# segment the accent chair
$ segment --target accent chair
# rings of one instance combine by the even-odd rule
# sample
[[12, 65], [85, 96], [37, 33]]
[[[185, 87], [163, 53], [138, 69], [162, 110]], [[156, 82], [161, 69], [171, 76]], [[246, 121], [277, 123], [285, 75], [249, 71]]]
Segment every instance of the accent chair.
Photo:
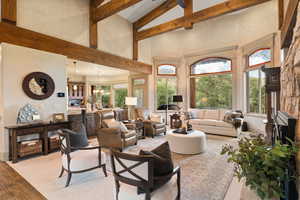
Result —
[[97, 136], [99, 143], [101, 147], [112, 148], [117, 149], [121, 151], [125, 148], [129, 146], [136, 145], [138, 140], [138, 136], [135, 130], [128, 130], [125, 125], [121, 122], [115, 120], [115, 115], [113, 111], [98, 111], [97, 114], [99, 124], [98, 125]]
[[136, 119], [138, 120], [142, 120], [144, 124], [144, 126], [145, 134], [152, 137], [152, 138], [157, 135], [164, 133], [165, 136], [166, 134], [167, 129], [165, 124], [163, 123], [162, 118], [160, 115], [151, 115], [150, 111], [148, 109], [140, 108], [136, 108], [135, 111]]
[[56, 132], [59, 136], [61, 156], [62, 166], [61, 172], [59, 176], [60, 178], [66, 170], [68, 174], [67, 181], [65, 187], [69, 186], [71, 180], [72, 174], [76, 173], [80, 173], [92, 170], [99, 168], [102, 168], [104, 174], [107, 178], [106, 166], [105, 161], [106, 163], [106, 157], [104, 152], [101, 152], [101, 146], [78, 148], [80, 147], [72, 147], [70, 143], [70, 137], [68, 131], [60, 130]]

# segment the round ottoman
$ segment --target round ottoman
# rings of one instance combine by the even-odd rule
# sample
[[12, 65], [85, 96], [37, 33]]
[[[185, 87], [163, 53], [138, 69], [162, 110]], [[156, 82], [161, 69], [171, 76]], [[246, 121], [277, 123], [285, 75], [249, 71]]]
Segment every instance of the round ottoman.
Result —
[[182, 134], [174, 133], [170, 130], [167, 135], [167, 140], [169, 143], [171, 151], [176, 153], [183, 154], [198, 154], [204, 152], [206, 149], [206, 136], [204, 132], [195, 130], [189, 132], [191, 133], [187, 134]]

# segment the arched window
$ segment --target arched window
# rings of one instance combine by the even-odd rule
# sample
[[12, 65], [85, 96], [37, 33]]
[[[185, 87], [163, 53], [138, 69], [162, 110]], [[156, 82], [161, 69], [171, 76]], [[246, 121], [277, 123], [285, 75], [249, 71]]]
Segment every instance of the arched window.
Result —
[[249, 67], [251, 67], [265, 64], [271, 62], [271, 50], [268, 48], [262, 48], [264, 49], [259, 49], [255, 51], [251, 54], [249, 55], [248, 59]]
[[176, 66], [172, 65], [165, 64], [163, 65], [158, 66], [157, 73], [159, 75], [174, 76], [176, 76]]
[[172, 104], [172, 97], [177, 94], [177, 82], [176, 75], [177, 69], [176, 71], [176, 66], [168, 64], [162, 64], [157, 67], [156, 91], [157, 96], [156, 97], [156, 109], [159, 110], [165, 106], [165, 105]]
[[191, 75], [197, 75], [214, 73], [218, 73], [231, 72], [231, 60], [226, 58], [216, 57], [212, 57], [210, 58], [206, 58], [199, 61], [198, 61], [191, 66]]
[[265, 83], [266, 79], [265, 74], [261, 69], [262, 66], [271, 62], [272, 59], [271, 50], [270, 48], [262, 48], [256, 50], [248, 56], [248, 65], [246, 71], [247, 85], [246, 83], [247, 89], [246, 87], [247, 95], [247, 112], [252, 113], [265, 114], [266, 112], [266, 102], [265, 87]]
[[202, 109], [206, 108], [211, 109], [215, 109], [222, 108], [231, 109], [232, 105], [232, 62], [229, 58], [215, 57], [211, 57], [200, 60], [195, 63], [191, 65], [190, 69], [191, 77], [190, 84], [191, 98], [191, 108], [198, 108]]

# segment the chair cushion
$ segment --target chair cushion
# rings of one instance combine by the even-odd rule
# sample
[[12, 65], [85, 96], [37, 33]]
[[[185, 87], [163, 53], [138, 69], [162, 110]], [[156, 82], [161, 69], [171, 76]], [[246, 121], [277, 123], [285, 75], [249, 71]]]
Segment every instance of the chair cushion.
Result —
[[164, 128], [165, 126], [165, 124], [161, 123], [157, 123], [157, 122], [153, 124], [154, 128], [157, 129]]
[[219, 111], [217, 110], [206, 110], [205, 115], [203, 119], [208, 119], [219, 120]]
[[154, 176], [162, 176], [167, 175], [173, 172], [174, 166], [172, 160], [170, 148], [168, 142], [165, 142], [156, 148], [151, 151], [145, 151], [141, 150], [139, 154], [142, 155], [149, 155], [153, 156], [154, 160]]
[[126, 139], [127, 138], [133, 137], [137, 135], [136, 134], [135, 130], [129, 130], [131, 131], [123, 132], [122, 133], [122, 137]]
[[64, 132], [69, 134], [70, 141], [70, 145], [71, 147], [80, 148], [85, 147], [89, 145], [87, 135], [85, 126], [82, 123], [80, 126], [80, 129], [77, 131], [76, 132], [68, 129], [63, 129]]
[[[99, 165], [98, 154], [99, 154], [99, 150], [98, 149], [95, 149], [91, 150], [80, 150], [72, 152], [70, 154], [71, 159], [70, 164], [70, 170], [73, 171], [77, 171], [87, 169], [98, 166]], [[62, 163], [65, 169], [68, 169], [67, 155], [66, 157], [65, 153], [62, 157]], [[106, 161], [106, 156], [104, 152], [101, 152], [101, 162], [103, 165]]]

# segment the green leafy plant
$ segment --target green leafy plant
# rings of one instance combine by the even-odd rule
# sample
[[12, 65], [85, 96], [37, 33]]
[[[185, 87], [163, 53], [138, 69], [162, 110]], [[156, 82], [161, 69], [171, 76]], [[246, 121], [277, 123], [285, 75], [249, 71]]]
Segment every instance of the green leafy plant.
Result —
[[262, 200], [267, 199], [277, 198], [284, 197], [284, 191], [281, 182], [296, 178], [293, 176], [288, 176], [286, 172], [289, 167], [289, 162], [292, 157], [296, 155], [298, 149], [294, 143], [290, 141], [292, 145], [281, 144], [278, 140], [272, 148], [267, 144], [262, 136], [257, 136], [250, 139], [246, 138], [241, 139], [238, 144], [239, 148], [235, 148], [230, 145], [224, 145], [221, 154], [224, 155], [228, 155], [228, 162], [231, 162], [235, 164], [234, 174], [240, 180], [245, 177], [246, 182], [246, 186], [248, 186], [257, 193]]

